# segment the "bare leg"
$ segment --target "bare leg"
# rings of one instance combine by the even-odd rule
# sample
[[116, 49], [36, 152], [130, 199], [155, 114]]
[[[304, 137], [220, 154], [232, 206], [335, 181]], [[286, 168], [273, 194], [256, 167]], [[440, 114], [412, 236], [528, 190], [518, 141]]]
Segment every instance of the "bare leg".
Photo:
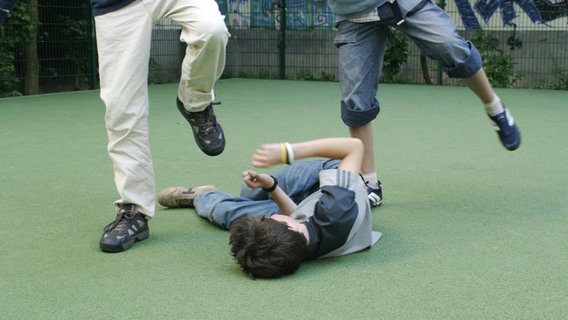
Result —
[[357, 138], [362, 141], [365, 148], [361, 168], [362, 174], [375, 172], [374, 146], [373, 133], [372, 122], [370, 122], [365, 125], [357, 128], [349, 127], [351, 137]]
[[492, 88], [486, 75], [483, 68], [482, 68], [471, 77], [469, 78], [464, 78], [462, 79], [466, 86], [474, 92], [479, 98], [483, 104], [489, 104], [494, 101], [496, 95]]
[[360, 139], [363, 143], [364, 147], [364, 151], [361, 168], [361, 172], [365, 181], [366, 181], [368, 189], [368, 195], [371, 207], [375, 207], [381, 205], [383, 201], [382, 190], [382, 186], [379, 180], [378, 180], [375, 166], [373, 133], [372, 122], [370, 122], [359, 128], [349, 127], [349, 130], [351, 137]]

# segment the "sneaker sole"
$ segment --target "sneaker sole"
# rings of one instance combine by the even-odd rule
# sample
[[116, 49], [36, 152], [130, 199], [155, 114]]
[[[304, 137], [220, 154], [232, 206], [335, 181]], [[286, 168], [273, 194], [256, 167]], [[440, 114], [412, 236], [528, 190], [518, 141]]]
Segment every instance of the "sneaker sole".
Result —
[[121, 245], [111, 245], [100, 243], [100, 249], [105, 252], [115, 253], [117, 252], [121, 252], [125, 251], [129, 249], [137, 242], [142, 241], [148, 238], [149, 236], [149, 230], [147, 229], [135, 235], [132, 239], [127, 242], [126, 242]]
[[372, 207], [377, 207], [381, 205], [383, 201], [382, 200], [379, 196], [375, 195], [368, 194], [368, 196], [371, 208]]

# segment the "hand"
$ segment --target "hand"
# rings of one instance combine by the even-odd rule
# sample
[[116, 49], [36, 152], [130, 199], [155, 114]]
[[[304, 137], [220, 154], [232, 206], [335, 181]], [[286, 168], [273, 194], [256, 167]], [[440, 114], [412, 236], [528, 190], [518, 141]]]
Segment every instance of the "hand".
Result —
[[264, 144], [256, 150], [253, 156], [252, 161], [252, 166], [259, 168], [264, 168], [272, 166], [278, 164], [282, 163], [282, 153], [281, 144]]
[[273, 178], [266, 174], [260, 174], [252, 170], [247, 170], [242, 172], [243, 181], [248, 187], [252, 189], [261, 188], [269, 188], [273, 186], [274, 182]]

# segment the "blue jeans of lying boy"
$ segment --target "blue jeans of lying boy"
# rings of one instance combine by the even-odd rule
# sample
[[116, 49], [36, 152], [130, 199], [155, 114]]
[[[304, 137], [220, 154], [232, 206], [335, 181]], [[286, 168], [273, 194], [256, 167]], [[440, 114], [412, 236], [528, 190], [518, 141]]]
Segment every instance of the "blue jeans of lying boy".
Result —
[[[224, 229], [228, 229], [233, 221], [243, 216], [266, 216], [274, 214], [282, 214], [275, 202], [269, 198], [269, 194], [261, 189], [250, 189], [243, 183], [241, 189], [240, 196], [236, 196], [218, 191], [208, 191], [198, 196], [194, 201], [195, 208], [199, 216], [207, 219], [214, 224]], [[299, 161], [284, 167], [272, 174], [278, 181], [278, 186], [297, 204], [316, 191], [319, 187], [319, 172], [323, 170], [337, 168], [340, 162], [337, 160], [310, 160], [306, 161]]]

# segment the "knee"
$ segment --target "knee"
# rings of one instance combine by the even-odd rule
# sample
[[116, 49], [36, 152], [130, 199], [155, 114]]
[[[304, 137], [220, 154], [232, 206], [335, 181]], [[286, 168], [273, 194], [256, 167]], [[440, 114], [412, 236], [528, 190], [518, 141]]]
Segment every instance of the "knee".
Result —
[[471, 42], [467, 42], [469, 51], [466, 57], [457, 64], [450, 66], [446, 66], [445, 69], [446, 73], [451, 77], [456, 78], [468, 78], [472, 76], [479, 71], [482, 67], [482, 58], [480, 54], [475, 47]]
[[218, 19], [213, 19], [202, 22], [201, 27], [202, 33], [209, 34], [211, 39], [219, 41], [225, 41], [228, 37], [229, 34], [223, 18]]
[[[197, 43], [204, 43], [225, 46], [229, 38], [229, 34], [226, 26], [223, 19], [205, 19], [200, 21], [195, 24], [191, 32], [189, 32], [186, 34], [182, 34], [182, 40], [189, 44], [190, 42]], [[190, 34], [191, 36], [186, 35]]]
[[208, 220], [212, 223], [224, 229], [228, 229], [231, 221], [230, 222], [231, 209], [230, 202], [224, 201], [230, 197], [228, 194], [214, 191], [208, 191], [195, 198], [194, 202], [194, 206], [199, 216]]

